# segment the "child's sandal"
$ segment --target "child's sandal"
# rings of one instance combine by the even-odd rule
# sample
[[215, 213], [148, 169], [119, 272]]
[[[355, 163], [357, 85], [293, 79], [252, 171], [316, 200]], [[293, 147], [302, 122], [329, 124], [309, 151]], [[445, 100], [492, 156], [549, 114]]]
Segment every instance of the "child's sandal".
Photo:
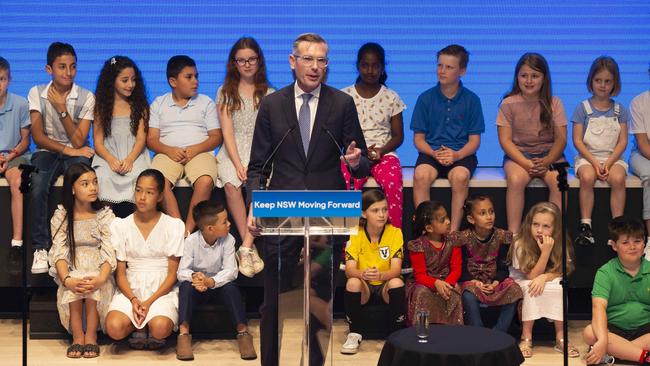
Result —
[[[572, 345], [568, 345], [567, 350], [568, 348], [568, 357], [572, 358], [576, 358], [580, 356], [580, 354], [578, 350], [573, 346]], [[555, 351], [559, 353], [563, 353], [564, 351], [564, 339], [559, 339], [561, 340], [556, 341], [554, 348]]]
[[529, 358], [533, 356], [533, 346], [532, 339], [526, 338], [525, 339], [521, 339], [519, 344], [519, 348], [524, 358]]
[[85, 348], [84, 350], [84, 345], [74, 343], [67, 348], [66, 355], [69, 358], [81, 358], [83, 355]]
[[147, 335], [146, 331], [134, 331], [131, 335], [128, 340], [128, 343], [129, 347], [135, 350], [144, 350], [147, 344]]
[[100, 347], [96, 344], [87, 344], [84, 346], [83, 353], [83, 357], [86, 358], [95, 358], [99, 356], [100, 354]]

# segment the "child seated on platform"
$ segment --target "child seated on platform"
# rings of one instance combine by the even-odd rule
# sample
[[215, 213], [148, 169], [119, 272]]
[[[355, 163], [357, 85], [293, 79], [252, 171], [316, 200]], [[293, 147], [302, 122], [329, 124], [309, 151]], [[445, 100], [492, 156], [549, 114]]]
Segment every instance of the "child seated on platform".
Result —
[[562, 102], [558, 97], [553, 96], [550, 72], [547, 61], [542, 55], [535, 53], [525, 53], [518, 61], [515, 69], [512, 87], [500, 104], [496, 120], [499, 142], [505, 154], [503, 164], [507, 184], [506, 197], [506, 212], [509, 231], [515, 233], [519, 231], [524, 207], [524, 190], [533, 178], [540, 178], [549, 188], [549, 200], [559, 207], [561, 197], [557, 182], [557, 171], [550, 170], [550, 164], [565, 160], [563, 153], [566, 145], [567, 133], [567, 122]]
[[0, 136], [0, 177], [6, 178], [11, 194], [11, 210], [12, 232], [11, 247], [8, 258], [8, 269], [10, 274], [19, 274], [21, 270], [23, 238], [23, 195], [20, 191], [21, 177], [20, 165], [29, 163], [25, 153], [29, 154], [30, 134], [30, 128], [31, 122], [29, 114], [29, 106], [27, 100], [8, 91], [11, 80], [10, 63], [4, 58], [0, 57], [0, 128], [2, 132]]
[[463, 305], [465, 312], [465, 325], [483, 326], [480, 311], [480, 304], [500, 307], [500, 313], [497, 321], [493, 328], [503, 332], [507, 332], [515, 313], [518, 302], [523, 296], [521, 289], [509, 276], [508, 267], [506, 263], [507, 254], [512, 241], [512, 233], [494, 226], [495, 214], [492, 200], [487, 196], [474, 196], [466, 200], [463, 208], [469, 228], [461, 232], [454, 232], [449, 235], [449, 241], [457, 246], [461, 246], [463, 261], [460, 283], [462, 290]]
[[614, 363], [612, 356], [624, 360], [637, 362], [641, 365], [650, 365], [650, 354], [648, 350], [650, 342], [650, 262], [643, 260], [646, 232], [643, 223], [638, 219], [623, 216], [612, 219], [609, 225], [610, 246], [618, 255], [606, 263], [597, 271], [592, 289], [592, 323], [583, 330], [584, 341], [591, 346], [586, 358], [586, 364]]
[[363, 193], [362, 198], [362, 217], [359, 224], [359, 230], [357, 236], [351, 236], [345, 251], [346, 262], [345, 271], [347, 279], [344, 300], [346, 316], [350, 329], [346, 342], [342, 345], [341, 354], [353, 354], [357, 352], [362, 338], [360, 326], [361, 306], [368, 303], [371, 299], [375, 301], [381, 301], [389, 305], [390, 332], [403, 328], [405, 319], [404, 308], [405, 303], [404, 284], [400, 276], [403, 253], [403, 242], [402, 231], [398, 228], [392, 226], [388, 221], [388, 205], [385, 194], [380, 190], [370, 190]]
[[420, 237], [407, 243], [415, 280], [407, 284], [408, 321], [411, 325], [418, 310], [428, 310], [430, 323], [463, 325], [463, 311], [461, 297], [461, 290], [457, 283], [461, 275], [462, 259], [461, 249], [447, 240], [450, 228], [450, 220], [444, 207], [441, 203], [433, 201], [424, 201], [417, 207], [415, 215], [415, 231]]
[[611, 186], [610, 207], [612, 218], [623, 215], [625, 206], [627, 165], [621, 158], [626, 148], [628, 140], [627, 122], [629, 121], [629, 114], [621, 104], [614, 101], [612, 97], [618, 95], [621, 89], [621, 84], [619, 68], [615, 60], [607, 56], [600, 56], [592, 64], [587, 79], [587, 88], [593, 94], [590, 98], [582, 101], [576, 108], [572, 117], [574, 145], [579, 154], [575, 158], [574, 168], [580, 181], [580, 220], [579, 233], [574, 243], [580, 245], [590, 245], [595, 243], [592, 231], [592, 213], [594, 205], [594, 185], [597, 180], [605, 181]]
[[54, 42], [48, 47], [46, 69], [52, 80], [47, 84], [36, 85], [30, 89], [28, 96], [32, 137], [37, 149], [31, 157], [31, 164], [39, 170], [32, 175], [30, 204], [32, 249], [34, 254], [31, 270], [33, 274], [48, 273], [48, 259], [47, 250], [50, 244], [48, 200], [52, 186], [60, 175], [73, 164], [80, 162], [89, 165], [94, 152], [88, 143], [88, 136], [93, 118], [95, 99], [92, 93], [74, 82], [77, 68], [77, 59], [75, 50], [69, 43]]
[[419, 153], [413, 177], [413, 200], [416, 207], [422, 202], [430, 199], [431, 184], [438, 178], [447, 178], [452, 189], [451, 214], [451, 231], [459, 230], [463, 215], [462, 206], [468, 195], [469, 181], [478, 164], [476, 153], [480, 145], [480, 136], [485, 130], [483, 113], [479, 97], [463, 85], [460, 79], [466, 72], [470, 54], [461, 45], [450, 45], [437, 52], [437, 70], [438, 84], [424, 92], [418, 97], [412, 117], [410, 127], [414, 134], [414, 144]]
[[193, 211], [194, 219], [199, 229], [185, 239], [184, 252], [178, 269], [177, 276], [180, 283], [179, 294], [179, 332], [177, 344], [177, 359], [182, 360], [190, 360], [194, 359], [191, 342], [190, 325], [195, 304], [201, 299], [214, 299], [218, 296], [234, 318], [236, 323], [239, 351], [242, 359], [249, 360], [257, 358], [253, 344], [252, 337], [248, 332], [246, 315], [239, 288], [234, 281], [237, 277], [238, 272], [235, 254], [235, 238], [229, 233], [230, 225], [227, 212], [222, 205], [209, 201], [198, 202]]
[[189, 204], [188, 214], [185, 223], [185, 238], [195, 229], [192, 211], [195, 204], [201, 201], [209, 199], [217, 178], [217, 163], [214, 156], [214, 150], [222, 141], [222, 135], [217, 115], [216, 105], [210, 98], [202, 94], [197, 94], [198, 86], [198, 72], [194, 60], [187, 56], [179, 55], [170, 58], [167, 65], [167, 78], [172, 91], [156, 98], [150, 108], [149, 130], [147, 136], [147, 146], [156, 153], [150, 166], [164, 174], [165, 180], [163, 206], [167, 214], [175, 218], [181, 218], [178, 203], [172, 191], [173, 187], [180, 178], [186, 177], [190, 182], [194, 190]]

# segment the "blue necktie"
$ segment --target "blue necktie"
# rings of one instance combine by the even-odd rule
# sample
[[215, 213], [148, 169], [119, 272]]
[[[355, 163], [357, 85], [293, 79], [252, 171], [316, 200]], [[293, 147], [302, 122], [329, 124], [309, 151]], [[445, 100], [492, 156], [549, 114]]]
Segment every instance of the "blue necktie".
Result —
[[306, 93], [301, 95], [303, 102], [300, 108], [299, 113], [298, 120], [303, 147], [306, 156], [307, 156], [309, 147], [310, 139], [310, 113], [309, 101], [313, 94]]

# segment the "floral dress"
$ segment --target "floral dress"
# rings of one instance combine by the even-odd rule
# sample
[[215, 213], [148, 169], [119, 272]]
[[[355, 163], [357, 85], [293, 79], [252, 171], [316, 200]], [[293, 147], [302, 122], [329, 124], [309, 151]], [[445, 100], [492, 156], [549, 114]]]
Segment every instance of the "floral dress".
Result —
[[67, 261], [70, 278], [80, 278], [99, 275], [101, 266], [105, 263], [109, 263], [112, 273], [116, 267], [116, 261], [115, 252], [111, 243], [111, 235], [110, 226], [115, 217], [110, 208], [106, 207], [99, 210], [94, 218], [74, 221], [75, 257], [75, 265], [71, 264], [69, 248], [67, 241], [67, 224], [66, 211], [60, 204], [51, 219], [52, 245], [48, 254], [48, 259], [50, 266], [50, 272], [58, 286], [57, 295], [57, 307], [62, 325], [70, 332], [70, 303], [84, 299], [91, 299], [96, 301], [99, 315], [101, 329], [104, 330], [104, 323], [115, 288], [113, 277], [109, 276], [107, 282], [100, 288], [88, 294], [78, 294], [63, 286], [56, 272], [56, 263], [60, 260]]

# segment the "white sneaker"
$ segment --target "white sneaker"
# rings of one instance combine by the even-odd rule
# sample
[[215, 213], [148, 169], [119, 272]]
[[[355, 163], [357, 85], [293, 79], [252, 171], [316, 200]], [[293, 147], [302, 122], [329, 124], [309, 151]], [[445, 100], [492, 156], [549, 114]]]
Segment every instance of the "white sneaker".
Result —
[[236, 253], [236, 256], [239, 262], [239, 266], [238, 268], [240, 273], [245, 276], [252, 278], [255, 274], [255, 269], [253, 261], [253, 257], [252, 250], [244, 247], [240, 247]]
[[[600, 359], [596, 365], [613, 365], [615, 362], [615, 358], [612, 356], [606, 353], [605, 353], [601, 359]], [[587, 353], [591, 352], [591, 351], [593, 347], [591, 346], [590, 346]]]
[[264, 268], [264, 262], [259, 255], [259, 254], [254, 244], [250, 251], [253, 264], [254, 272], [256, 274], [260, 273]]
[[362, 335], [360, 334], [352, 332], [348, 334], [346, 342], [342, 345], [340, 353], [344, 354], [356, 354], [358, 351], [360, 344], [362, 340]]
[[33, 263], [30, 271], [34, 274], [40, 274], [48, 272], [48, 254], [45, 249], [35, 250], [33, 258]]
[[601, 359], [599, 363], [599, 364], [604, 365], [614, 365], [615, 361], [615, 358], [612, 356], [608, 354], [605, 354]]

